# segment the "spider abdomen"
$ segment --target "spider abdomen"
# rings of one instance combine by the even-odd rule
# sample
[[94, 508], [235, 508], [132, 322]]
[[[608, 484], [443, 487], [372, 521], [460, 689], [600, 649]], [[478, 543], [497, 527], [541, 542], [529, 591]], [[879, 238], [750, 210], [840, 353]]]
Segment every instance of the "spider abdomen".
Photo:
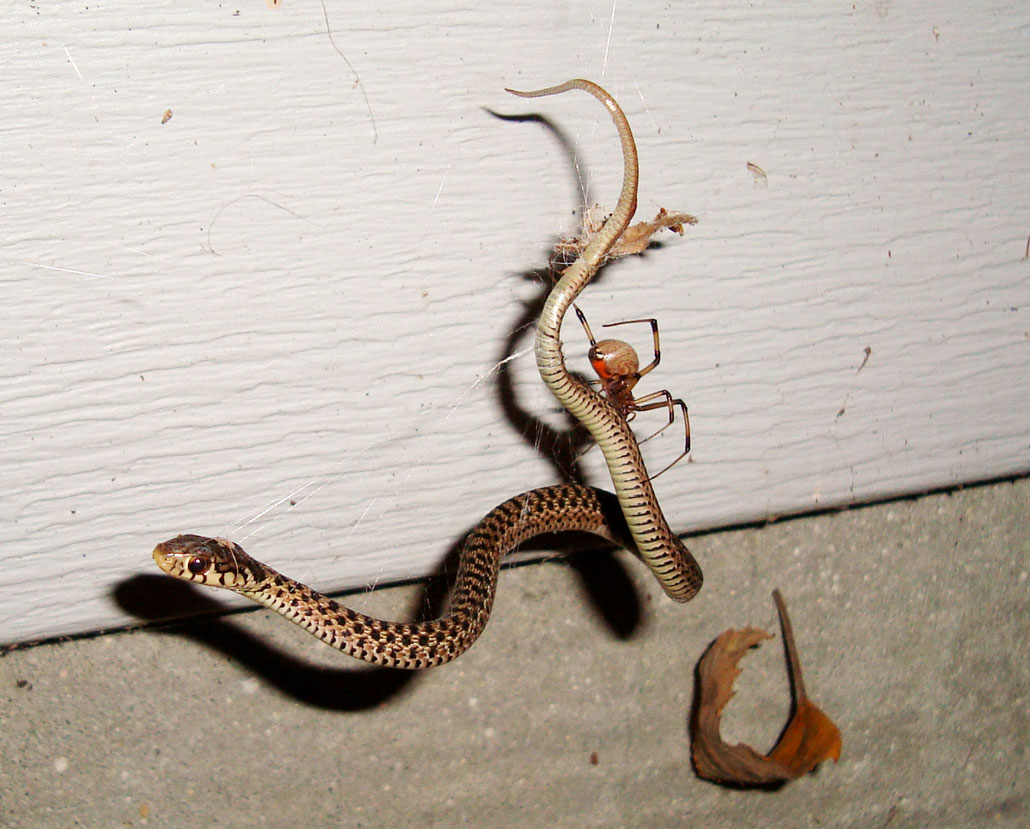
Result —
[[634, 348], [624, 341], [613, 339], [604, 339], [591, 346], [588, 356], [592, 366], [602, 380], [608, 380], [618, 377], [628, 378], [633, 377], [639, 372], [639, 358]]

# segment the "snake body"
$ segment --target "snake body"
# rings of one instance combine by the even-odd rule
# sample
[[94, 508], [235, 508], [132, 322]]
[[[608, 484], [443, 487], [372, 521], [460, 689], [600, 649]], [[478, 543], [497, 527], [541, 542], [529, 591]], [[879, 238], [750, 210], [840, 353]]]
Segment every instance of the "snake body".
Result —
[[669, 528], [658, 505], [634, 437], [624, 418], [602, 397], [572, 377], [565, 368], [559, 333], [564, 314], [598, 269], [605, 254], [622, 233], [635, 210], [637, 179], [636, 151], [629, 125], [617, 103], [602, 89], [589, 81], [573, 80], [559, 86], [531, 92], [511, 92], [524, 97], [550, 95], [576, 88], [589, 92], [607, 107], [619, 132], [625, 163], [623, 184], [616, 211], [576, 261], [565, 272], [547, 299], [537, 330], [536, 358], [542, 378], [562, 404], [589, 429], [605, 455], [617, 495], [576, 483], [535, 489], [499, 504], [474, 527], [463, 547], [449, 611], [438, 619], [414, 623], [386, 621], [354, 611], [303, 584], [281, 574], [251, 556], [231, 540], [183, 534], [156, 546], [152, 556], [164, 572], [188, 581], [232, 590], [272, 609], [335, 648], [371, 664], [419, 670], [449, 662], [469, 648], [484, 630], [493, 605], [502, 557], [529, 538], [550, 532], [585, 531], [638, 551], [672, 598], [687, 602], [701, 587], [701, 571], [694, 559]]
[[535, 344], [535, 357], [541, 377], [561, 404], [587, 428], [604, 454], [617, 496], [639, 554], [658, 579], [666, 593], [676, 601], [689, 601], [700, 590], [703, 578], [701, 569], [691, 554], [669, 527], [657, 500], [636, 440], [625, 418], [602, 396], [572, 377], [565, 365], [560, 336], [562, 321], [569, 308], [596, 273], [609, 249], [626, 229], [635, 211], [638, 180], [637, 154], [631, 130], [622, 110], [604, 89], [590, 81], [574, 79], [559, 85], [529, 92], [509, 91], [521, 97], [541, 97], [579, 88], [594, 96], [608, 109], [618, 131], [624, 159], [623, 185], [615, 210], [574, 263], [568, 267], [548, 296], [538, 322]]
[[277, 612], [312, 633], [327, 644], [361, 660], [378, 665], [412, 669], [432, 667], [455, 659], [472, 645], [485, 628], [493, 606], [500, 565], [503, 555], [531, 537], [554, 531], [586, 531], [627, 547], [632, 545], [614, 495], [591, 487], [572, 484], [538, 488], [508, 500], [491, 510], [470, 533], [463, 546], [449, 611], [442, 618], [414, 623], [386, 621], [357, 612], [257, 561], [232, 541], [185, 534], [158, 545], [153, 554], [161, 568], [174, 576], [235, 591]]

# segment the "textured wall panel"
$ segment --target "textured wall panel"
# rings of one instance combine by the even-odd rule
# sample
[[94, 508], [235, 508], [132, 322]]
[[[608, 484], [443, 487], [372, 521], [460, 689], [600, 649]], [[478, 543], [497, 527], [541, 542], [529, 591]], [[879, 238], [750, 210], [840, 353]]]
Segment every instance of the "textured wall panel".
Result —
[[[621, 171], [614, 132], [600, 106], [581, 93], [529, 102], [505, 96], [503, 86], [534, 87], [581, 75], [603, 82], [624, 104], [641, 148], [640, 216], [664, 207], [697, 213], [702, 222], [648, 255], [608, 269], [580, 303], [594, 323], [655, 314], [662, 324], [663, 360], [642, 391], [666, 387], [690, 403], [695, 453], [656, 482], [671, 525], [683, 531], [1023, 472], [1029, 468], [1030, 196], [1026, 128], [1030, 34], [1022, 4], [796, 4], [508, 3], [505, 7], [396, 3], [369, 11], [326, 0], [334, 40], [361, 78], [361, 86], [330, 41], [319, 2], [196, 8], [155, 0], [129, 4], [4, 4], [0, 133], [3, 291], [0, 363], [0, 643], [133, 622], [116, 595], [137, 574], [156, 574], [149, 549], [179, 531], [229, 535], [286, 572], [327, 588], [370, 584], [429, 572], [480, 516], [510, 494], [558, 480], [556, 469], [534, 446], [534, 416], [563, 427], [534, 370], [525, 309], [545, 290], [535, 272], [584, 199], [613, 205]], [[645, 446], [653, 469], [677, 450], [673, 430]], [[569, 357], [582, 367], [582, 334], [573, 321], [565, 335]], [[607, 484], [596, 450], [589, 458], [594, 483]], [[538, 112], [551, 123], [496, 118]], [[644, 351], [648, 332], [623, 330]]]

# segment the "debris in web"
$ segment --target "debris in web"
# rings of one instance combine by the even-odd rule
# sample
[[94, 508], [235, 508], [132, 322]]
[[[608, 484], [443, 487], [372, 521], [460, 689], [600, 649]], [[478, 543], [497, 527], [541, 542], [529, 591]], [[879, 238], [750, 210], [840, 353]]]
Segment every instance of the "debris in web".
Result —
[[[639, 222], [628, 227], [612, 246], [604, 257], [605, 262], [626, 256], [642, 253], [652, 244], [654, 235], [662, 229], [668, 229], [683, 236], [683, 225], [695, 225], [699, 220], [688, 213], [669, 213], [662, 207], [654, 220]], [[584, 210], [581, 230], [576, 236], [562, 238], [554, 247], [554, 260], [556, 264], [563, 265], [571, 264], [583, 251], [595, 235], [600, 231], [608, 217], [598, 204]]]

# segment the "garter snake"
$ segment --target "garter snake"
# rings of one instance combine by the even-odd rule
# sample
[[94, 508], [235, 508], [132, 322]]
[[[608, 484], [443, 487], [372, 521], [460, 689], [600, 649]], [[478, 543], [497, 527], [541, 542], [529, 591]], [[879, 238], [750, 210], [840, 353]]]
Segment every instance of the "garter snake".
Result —
[[183, 534], [156, 546], [152, 556], [164, 572], [188, 581], [232, 590], [272, 609], [335, 648], [372, 664], [410, 669], [427, 668], [453, 660], [470, 647], [484, 629], [492, 608], [502, 558], [525, 540], [544, 533], [580, 530], [637, 550], [671, 597], [681, 602], [691, 599], [701, 587], [701, 569], [667, 524], [657, 502], [635, 440], [624, 418], [602, 397], [568, 374], [561, 351], [560, 326], [567, 309], [597, 271], [605, 254], [626, 227], [635, 209], [637, 182], [636, 151], [629, 125], [613, 97], [589, 81], [573, 80], [556, 87], [516, 94], [525, 97], [549, 95], [575, 88], [587, 91], [606, 106], [618, 130], [624, 157], [624, 179], [616, 211], [550, 292], [538, 325], [535, 352], [541, 376], [560, 402], [588, 428], [601, 446], [613, 479], [616, 495], [587, 486], [568, 484], [535, 489], [499, 504], [478, 523], [464, 543], [449, 611], [439, 619], [413, 623], [385, 621], [354, 611], [254, 559], [233, 541]]

